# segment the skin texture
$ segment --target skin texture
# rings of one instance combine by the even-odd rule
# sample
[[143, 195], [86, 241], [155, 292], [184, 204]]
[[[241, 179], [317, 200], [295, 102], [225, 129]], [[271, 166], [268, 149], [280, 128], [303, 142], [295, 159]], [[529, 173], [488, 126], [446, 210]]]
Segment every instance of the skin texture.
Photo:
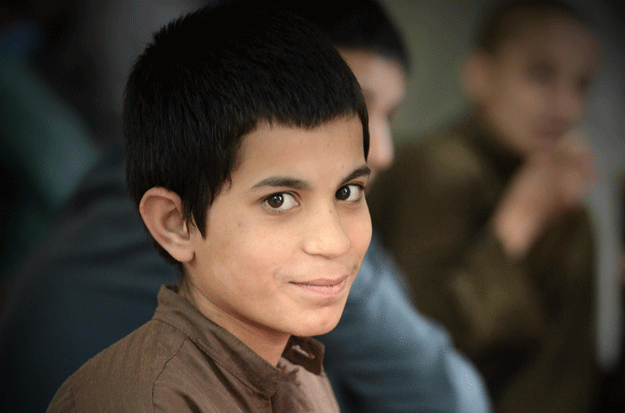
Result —
[[370, 147], [367, 163], [372, 171], [370, 182], [374, 179], [376, 174], [388, 168], [392, 163], [394, 156], [394, 147], [390, 125], [391, 120], [397, 108], [404, 98], [406, 72], [399, 61], [366, 51], [360, 50], [339, 48], [339, 51], [350, 67], [359, 82], [365, 98], [369, 115]]
[[580, 135], [572, 136], [571, 129], [582, 117], [586, 101], [586, 89], [596, 70], [597, 48], [595, 38], [588, 28], [570, 18], [556, 14], [540, 17], [529, 17], [516, 23], [512, 35], [491, 54], [479, 52], [470, 57], [466, 69], [469, 88], [488, 127], [492, 129], [501, 143], [522, 159], [522, 164], [512, 180], [492, 219], [493, 228], [509, 254], [516, 257], [523, 257], [547, 224], [565, 212], [579, 205], [593, 177], [593, 167], [589, 151]]
[[209, 209], [207, 219], [207, 234], [204, 239], [196, 228], [188, 231], [188, 243], [184, 254], [177, 255], [184, 260], [185, 275], [181, 293], [195, 305], [205, 316], [226, 329], [271, 363], [276, 365], [290, 335], [313, 336], [328, 332], [338, 323], [352, 283], [363, 259], [371, 237], [371, 224], [364, 194], [369, 172], [364, 156], [362, 127], [357, 116], [335, 120], [310, 130], [274, 125], [263, 124], [243, 138], [238, 165], [232, 173], [232, 183], [225, 185]]

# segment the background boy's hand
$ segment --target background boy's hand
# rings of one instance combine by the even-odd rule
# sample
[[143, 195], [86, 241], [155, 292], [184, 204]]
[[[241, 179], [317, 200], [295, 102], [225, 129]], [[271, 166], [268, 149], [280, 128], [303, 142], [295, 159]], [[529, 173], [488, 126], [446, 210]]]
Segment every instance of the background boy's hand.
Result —
[[571, 131], [558, 147], [555, 153], [556, 161], [560, 168], [560, 183], [563, 205], [566, 208], [572, 208], [580, 204], [590, 185], [596, 174], [596, 172], [591, 152], [586, 140], [581, 131]]
[[512, 256], [523, 257], [547, 224], [568, 210], [576, 207], [581, 203], [594, 175], [594, 169], [590, 151], [581, 134], [576, 132], [564, 138], [555, 150], [549, 152], [543, 151], [530, 155], [512, 179], [493, 217], [493, 227], [504, 247]]

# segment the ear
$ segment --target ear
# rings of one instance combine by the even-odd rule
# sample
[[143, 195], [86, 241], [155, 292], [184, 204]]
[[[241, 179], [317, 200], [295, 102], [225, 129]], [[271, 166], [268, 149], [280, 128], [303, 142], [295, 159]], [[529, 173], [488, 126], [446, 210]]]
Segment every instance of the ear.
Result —
[[173, 258], [180, 262], [188, 262], [194, 258], [194, 250], [191, 242], [189, 229], [185, 221], [180, 197], [176, 193], [161, 187], [154, 187], [145, 192], [138, 207], [142, 218], [146, 226], [153, 237]]
[[471, 52], [466, 58], [462, 66], [462, 71], [461, 75], [462, 83], [466, 93], [470, 96], [471, 99], [478, 101], [482, 101], [487, 97], [490, 80], [489, 76], [491, 63], [491, 59], [489, 55], [484, 52]]

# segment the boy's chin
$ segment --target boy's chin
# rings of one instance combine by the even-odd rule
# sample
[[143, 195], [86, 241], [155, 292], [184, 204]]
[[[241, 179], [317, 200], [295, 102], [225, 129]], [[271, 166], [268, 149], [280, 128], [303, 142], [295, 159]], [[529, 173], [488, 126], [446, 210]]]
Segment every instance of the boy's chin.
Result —
[[295, 336], [302, 337], [310, 337], [322, 335], [328, 333], [334, 329], [338, 324], [342, 315], [343, 307], [341, 307], [341, 310], [336, 314], [319, 319], [314, 322], [303, 323], [292, 331], [291, 334]]

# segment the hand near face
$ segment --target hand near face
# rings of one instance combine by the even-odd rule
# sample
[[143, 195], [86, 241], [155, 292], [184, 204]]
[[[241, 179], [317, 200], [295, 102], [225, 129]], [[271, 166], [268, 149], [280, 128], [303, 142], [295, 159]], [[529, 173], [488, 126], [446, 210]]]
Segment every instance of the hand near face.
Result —
[[591, 153], [584, 137], [580, 131], [572, 131], [561, 143], [557, 149], [555, 156], [555, 161], [560, 170], [559, 179], [563, 202], [565, 207], [574, 207], [580, 204], [596, 173]]
[[494, 215], [493, 224], [495, 232], [506, 249], [512, 256], [523, 257], [546, 226], [567, 211], [575, 208], [580, 205], [594, 175], [594, 167], [589, 149], [580, 133], [572, 133], [562, 140], [554, 151], [540, 151], [530, 155], [514, 176]]

